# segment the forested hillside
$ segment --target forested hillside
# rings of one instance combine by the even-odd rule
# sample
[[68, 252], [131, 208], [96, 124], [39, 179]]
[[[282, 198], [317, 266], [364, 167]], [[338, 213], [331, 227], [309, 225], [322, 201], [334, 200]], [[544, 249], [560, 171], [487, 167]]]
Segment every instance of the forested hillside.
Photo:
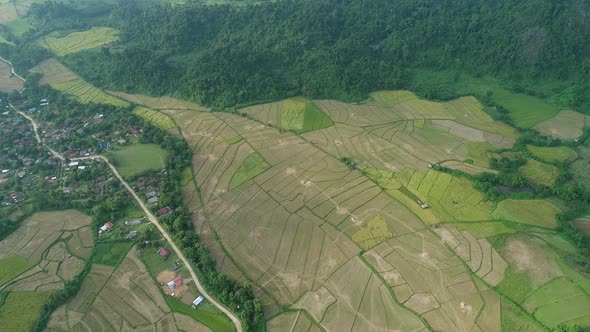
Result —
[[[588, 77], [590, 70], [590, 2], [583, 0], [552, 1], [548, 0], [528, 0], [524, 1], [496, 0], [471, 1], [409, 0], [340, 1], [326, 0], [322, 1], [280, 1], [247, 7], [154, 4], [150, 6], [130, 2], [112, 11], [107, 24], [122, 30], [122, 47], [100, 52], [85, 52], [69, 56], [66, 63], [94, 83], [107, 88], [154, 94], [176, 94], [205, 104], [223, 106], [300, 94], [317, 98], [360, 99], [369, 91], [407, 87], [420, 90], [420, 84], [412, 88], [413, 69], [446, 70], [451, 69], [477, 76], [490, 74], [510, 84], [528, 84], [540, 81], [562, 80], [572, 83], [551, 92], [565, 95], [566, 103], [582, 111], [588, 100]], [[432, 90], [429, 97], [450, 97]]]

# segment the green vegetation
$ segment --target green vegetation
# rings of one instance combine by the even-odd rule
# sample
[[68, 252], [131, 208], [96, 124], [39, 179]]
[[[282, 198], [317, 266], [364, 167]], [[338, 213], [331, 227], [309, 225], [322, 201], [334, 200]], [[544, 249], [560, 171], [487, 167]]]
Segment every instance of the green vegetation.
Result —
[[230, 182], [230, 190], [249, 180], [257, 176], [267, 170], [271, 166], [263, 158], [262, 156], [257, 153], [253, 153], [242, 163], [236, 172], [233, 176]]
[[153, 125], [164, 130], [172, 132], [176, 132], [175, 128], [176, 126], [170, 117], [165, 114], [161, 112], [155, 111], [148, 108], [142, 107], [138, 107], [134, 109], [133, 113], [137, 115], [146, 121], [150, 122]]
[[440, 221], [446, 222], [463, 221], [478, 221], [491, 220], [492, 204], [486, 201], [481, 193], [473, 187], [473, 183], [467, 179], [434, 170], [430, 170], [428, 173], [414, 172], [409, 180], [402, 174], [396, 176], [397, 180], [407, 187], [407, 189], [424, 202], [428, 204], [430, 208]]
[[235, 144], [241, 141], [242, 141], [242, 137], [240, 136], [237, 136], [233, 137], [227, 140], [226, 143], [230, 145]]
[[158, 145], [152, 144], [135, 144], [123, 147], [118, 150], [112, 151], [111, 153], [113, 160], [116, 164], [119, 171], [122, 176], [134, 176], [150, 170], [159, 170], [164, 168], [166, 155], [166, 151], [162, 150]]
[[540, 327], [531, 319], [525, 316], [515, 308], [503, 301], [501, 305], [502, 309], [501, 314], [501, 321], [502, 331], [529, 332], [542, 332], [545, 330]]
[[537, 97], [514, 93], [504, 90], [498, 89], [494, 91], [493, 98], [495, 102], [509, 111], [509, 115], [514, 124], [518, 127], [523, 128], [531, 128], [540, 123], [553, 117], [559, 113], [560, 109]]
[[94, 27], [86, 31], [74, 32], [62, 37], [55, 33], [49, 35], [44, 37], [39, 41], [40, 45], [48, 49], [56, 55], [60, 57], [65, 55], [79, 52], [86, 49], [90, 49], [100, 47], [109, 44], [118, 40], [118, 30], [106, 27]]
[[223, 332], [236, 331], [231, 321], [222, 315], [220, 313], [215, 307], [207, 303], [201, 304], [197, 310], [193, 309], [190, 305], [187, 305], [172, 297], [166, 296], [166, 300], [172, 311], [185, 314], [202, 323], [214, 331], [219, 331]]
[[526, 179], [532, 183], [549, 187], [553, 186], [559, 175], [559, 170], [557, 167], [543, 163], [533, 159], [528, 159], [526, 164], [519, 169], [521, 173]]
[[496, 219], [516, 222], [544, 227], [553, 228], [557, 226], [556, 216], [561, 210], [547, 200], [523, 200], [507, 199], [498, 203], [496, 209], [493, 213], [493, 217]]
[[[116, 266], [124, 259], [128, 252], [134, 244], [132, 241], [127, 241], [123, 242], [100, 242], [96, 245], [94, 258], [93, 259], [93, 263], [97, 264], [101, 264], [113, 266]], [[104, 236], [109, 236], [105, 234]]]
[[536, 157], [544, 161], [552, 163], [556, 163], [571, 162], [578, 158], [577, 152], [572, 149], [568, 147], [564, 146], [554, 147], [539, 147], [531, 145], [527, 145], [527, 150], [533, 154]]
[[2, 286], [17, 276], [33, 267], [38, 262], [30, 261], [23, 257], [17, 256], [11, 256], [1, 259], [0, 260], [0, 266], [4, 267], [0, 271], [0, 286]]
[[42, 308], [50, 298], [53, 292], [51, 290], [46, 292], [10, 292], [6, 298], [4, 304], [0, 306], [0, 325], [2, 330], [6, 331], [23, 332], [30, 331], [39, 317]]
[[283, 106], [281, 114], [281, 127], [284, 129], [291, 130], [302, 133], [325, 128], [333, 125], [332, 120], [321, 111], [313, 102], [300, 97], [288, 99], [283, 102]]
[[[543, 101], [547, 99], [584, 111], [588, 102], [588, 72], [578, 59], [585, 59], [589, 34], [584, 17], [574, 0], [559, 3], [527, 1], [517, 4], [508, 0], [452, 3], [427, 6], [408, 0], [378, 0], [366, 5], [331, 0], [327, 2], [271, 1], [236, 9], [224, 5], [205, 7], [198, 3], [188, 3], [180, 8], [156, 2], [142, 7], [132, 4], [122, 5], [111, 14], [111, 21], [120, 31], [125, 48], [118, 52], [82, 52], [70, 55], [67, 61], [84, 77], [98, 86], [117, 90], [130, 89], [152, 95], [177, 94], [207, 105], [230, 106], [243, 103], [302, 95], [312, 98], [337, 98], [343, 100], [362, 100], [370, 92], [409, 86], [420, 95], [440, 99], [459, 95], [453, 85], [464, 73], [495, 86], [490, 88], [482, 84], [476, 96], [487, 97], [509, 111], [517, 126], [530, 127], [556, 114], [559, 108]], [[419, 70], [436, 70], [449, 67], [450, 84], [438, 84], [419, 78]], [[437, 17], [437, 29], [428, 29], [433, 17]], [[419, 13], [410, 17], [406, 13]], [[504, 80], [495, 80], [492, 75]]]
[[6, 38], [1, 35], [0, 36], [0, 43], [2, 43], [14, 46], [14, 43], [10, 42], [11, 41], [6, 40]]
[[495, 221], [494, 222], [490, 221], [491, 222], [471, 223], [461, 223], [455, 224], [456, 228], [460, 230], [466, 230], [478, 239], [481, 239], [501, 234], [515, 233], [517, 231], [513, 228], [508, 226], [503, 222]]

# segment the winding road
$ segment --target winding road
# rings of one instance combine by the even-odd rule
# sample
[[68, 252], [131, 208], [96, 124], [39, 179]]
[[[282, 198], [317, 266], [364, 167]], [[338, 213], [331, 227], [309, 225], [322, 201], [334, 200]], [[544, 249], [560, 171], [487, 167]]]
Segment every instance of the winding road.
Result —
[[[241, 322], [236, 315], [212, 297], [209, 294], [202, 285], [189, 261], [178, 247], [177, 247], [172, 238], [159, 222], [157, 218], [151, 212], [133, 189], [123, 178], [115, 167], [110, 162], [107, 158], [101, 155], [75, 158], [71, 160], [99, 159], [103, 160], [109, 167], [113, 173], [132, 196], [144, 212], [150, 222], [156, 226], [156, 227], [168, 242], [174, 251], [189, 271], [192, 279], [201, 295], [207, 299], [212, 304], [229, 317], [235, 326], [237, 332], [242, 332], [242, 327]], [[11, 104], [9, 104], [13, 110], [27, 119], [32, 125], [36, 139], [39, 143], [49, 150], [51, 154], [58, 158], [63, 162], [66, 159], [60, 154], [44, 143], [38, 133], [38, 126], [35, 120], [31, 117], [20, 111]]]

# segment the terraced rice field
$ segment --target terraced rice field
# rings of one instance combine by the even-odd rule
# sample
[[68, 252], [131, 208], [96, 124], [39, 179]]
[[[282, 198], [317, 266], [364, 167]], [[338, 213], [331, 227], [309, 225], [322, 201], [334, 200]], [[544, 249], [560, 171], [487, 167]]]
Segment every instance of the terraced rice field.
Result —
[[49, 299], [52, 293], [51, 291], [46, 291], [44, 292], [10, 292], [7, 296], [5, 301], [0, 307], [0, 324], [2, 331], [23, 332], [30, 331], [39, 317], [42, 307]]
[[590, 117], [581, 113], [565, 110], [560, 112], [554, 117], [547, 120], [535, 126], [534, 129], [535, 129], [545, 136], [549, 136], [568, 140], [572, 140], [582, 136], [584, 126], [590, 123]]
[[3, 271], [0, 285], [4, 285], [4, 291], [25, 291], [30, 292], [63, 289], [64, 282], [71, 281], [84, 268], [86, 259], [90, 257], [94, 243], [90, 227], [90, 218], [73, 209], [64, 211], [46, 212], [38, 213], [25, 220], [20, 227], [0, 243], [0, 261], [10, 263], [11, 269]]
[[498, 203], [496, 210], [493, 212], [493, 216], [497, 219], [516, 222], [544, 227], [553, 228], [557, 226], [556, 214], [560, 212], [560, 209], [551, 203], [545, 200], [520, 200], [508, 199]]
[[172, 133], [178, 134], [178, 129], [177, 131], [176, 126], [170, 117], [161, 112], [152, 110], [148, 108], [142, 107], [138, 107], [134, 109], [133, 113], [139, 116], [146, 121], [157, 127]]
[[20, 91], [24, 86], [24, 82], [17, 77], [12, 75], [10, 65], [0, 60], [0, 92], [10, 93], [14, 91]]
[[[560, 323], [577, 324], [584, 328], [590, 326], [590, 297], [587, 292], [590, 287], [590, 280], [584, 277], [565, 264], [560, 257], [564, 253], [559, 253], [552, 247], [555, 243], [552, 237], [525, 237], [521, 235], [515, 235], [507, 238], [501, 249], [502, 255], [510, 265], [506, 278], [498, 286], [501, 291], [519, 304], [547, 327], [554, 328]], [[568, 242], [564, 243], [571, 248], [566, 250], [575, 250]]]
[[[504, 302], [490, 287], [519, 281], [511, 260], [497, 239], [519, 233], [527, 225], [555, 227], [557, 207], [544, 200], [488, 202], [468, 179], [429, 169], [429, 164], [441, 163], [476, 173], [488, 171], [486, 161], [497, 149], [512, 148], [518, 135], [515, 130], [490, 118], [474, 98], [465, 98], [443, 103], [420, 100], [408, 91], [378, 92], [361, 104], [347, 104], [329, 100], [317, 100], [312, 103], [334, 123], [330, 126], [311, 130], [299, 135], [281, 130], [284, 101], [238, 109], [248, 117], [196, 108], [157, 106], [172, 118], [193, 150], [193, 171], [183, 173], [182, 195], [201, 239], [210, 251], [220, 271], [241, 282], [249, 282], [263, 304], [269, 330], [328, 331], [385, 330], [422, 331], [427, 329], [457, 331], [499, 331], [503, 328], [536, 327], [533, 319]], [[158, 99], [128, 95], [129, 100], [141, 100], [154, 109]], [[350, 168], [340, 161], [342, 157], [350, 158], [357, 166]], [[431, 207], [423, 210], [415, 200], [426, 201]], [[506, 295], [517, 299], [511, 287], [505, 288]], [[536, 231], [551, 232], [537, 227]]]
[[48, 84], [55, 89], [61, 91], [66, 94], [72, 96], [81, 102], [86, 103], [97, 103], [110, 104], [115, 106], [124, 107], [130, 105], [122, 100], [105, 93], [92, 85], [83, 80], [56, 60], [52, 58], [45, 61], [29, 71], [43, 74], [40, 84]]
[[56, 32], [43, 37], [38, 41], [39, 45], [50, 50], [52, 52], [59, 57], [89, 49], [100, 47], [114, 42], [119, 40], [119, 31], [115, 29], [106, 27], [92, 27], [91, 29], [84, 31], [70, 33], [64, 36], [60, 36]]
[[528, 159], [526, 164], [519, 169], [520, 173], [528, 180], [532, 183], [549, 187], [553, 186], [559, 175], [559, 170], [557, 167], [532, 159]]
[[163, 295], [140, 259], [138, 251], [131, 249], [121, 264], [115, 267], [94, 264], [76, 296], [54, 312], [48, 324], [47, 331], [62, 331], [81, 330], [90, 331], [151, 329], [161, 331], [189, 330], [202, 331], [211, 331], [187, 316], [176, 313], [172, 313]]
[[578, 158], [576, 151], [568, 147], [563, 146], [555, 147], [539, 147], [531, 145], [527, 145], [527, 150], [533, 154], [537, 158], [544, 161], [551, 163], [568, 163], [573, 161]]
[[7, 331], [29, 331], [37, 320], [42, 307], [48, 300], [50, 295], [56, 291], [63, 289], [65, 283], [73, 280], [83, 269], [91, 253], [94, 242], [90, 227], [91, 218], [74, 210], [43, 212], [37, 213], [23, 221], [22, 225], [5, 239], [0, 242], [0, 286], [3, 292], [8, 292], [6, 299], [0, 306], [0, 326]]

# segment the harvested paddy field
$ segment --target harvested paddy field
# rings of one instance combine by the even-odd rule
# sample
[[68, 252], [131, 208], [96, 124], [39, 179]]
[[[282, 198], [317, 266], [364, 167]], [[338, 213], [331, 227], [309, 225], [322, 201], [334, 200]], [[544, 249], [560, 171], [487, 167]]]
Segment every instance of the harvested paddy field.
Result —
[[172, 110], [185, 110], [204, 111], [208, 111], [205, 107], [186, 101], [167, 96], [157, 97], [152, 97], [143, 95], [135, 94], [129, 94], [121, 92], [109, 91], [105, 91], [109, 94], [128, 101], [136, 104], [143, 105], [149, 108], [156, 110], [163, 110], [167, 109]]
[[0, 92], [9, 93], [16, 91], [20, 91], [24, 86], [24, 82], [20, 79], [12, 74], [11, 70], [10, 65], [0, 60]]
[[[195, 226], [217, 264], [218, 270], [241, 282], [250, 282], [263, 303], [269, 330], [313, 330], [319, 328], [330, 331], [383, 330], [421, 331], [427, 329], [451, 331], [500, 331], [503, 326], [526, 326], [527, 316], [505, 304], [489, 286], [501, 285], [511, 274], [510, 261], [491, 239], [514, 234], [524, 226], [513, 223], [555, 227], [558, 207], [545, 200], [506, 200], [496, 204], [485, 199], [468, 178], [431, 169], [428, 164], [439, 164], [474, 174], [489, 172], [489, 157], [499, 149], [511, 149], [518, 137], [515, 129], [491, 119], [476, 99], [467, 97], [443, 103], [421, 100], [408, 91], [387, 91], [374, 94], [364, 103], [350, 104], [329, 100], [316, 100], [311, 102], [334, 123], [329, 126], [314, 128], [300, 135], [283, 130], [282, 118], [285, 101], [248, 107], [237, 111], [248, 116], [201, 110], [161, 108], [178, 126], [193, 151], [193, 172], [184, 171], [182, 194]], [[344, 157], [353, 162], [352, 167], [339, 160]], [[417, 200], [428, 203], [429, 209], [421, 208]]]
[[6, 291], [25, 291], [30, 292], [62, 289], [65, 282], [70, 281], [81, 272], [85, 265], [85, 260], [89, 258], [94, 244], [94, 238], [90, 235], [90, 217], [72, 209], [63, 211], [43, 212], [35, 214], [24, 221], [20, 227], [0, 243], [0, 262], [8, 264], [11, 269], [2, 269], [0, 276], [0, 284]]
[[554, 117], [543, 122], [533, 127], [543, 135], [569, 140], [572, 140], [582, 136], [584, 126], [590, 122], [590, 118], [586, 115], [577, 112], [564, 110], [560, 112]]
[[162, 150], [157, 144], [133, 144], [110, 152], [114, 162], [116, 162], [118, 170], [122, 176], [134, 176], [150, 170], [159, 170], [165, 167], [166, 151]]
[[72, 96], [81, 102], [86, 103], [97, 103], [110, 104], [115, 106], [124, 107], [129, 105], [127, 102], [106, 93], [86, 82], [55, 59], [52, 58], [44, 61], [29, 71], [39, 73], [43, 75], [40, 84], [48, 84], [55, 89]]
[[[107, 331], [142, 330], [175, 331], [180, 329], [175, 316], [171, 311], [162, 294], [144, 265], [139, 258], [138, 251], [132, 248], [117, 268], [100, 265], [93, 265], [78, 294], [73, 298], [54, 312], [48, 324], [47, 331]], [[188, 325], [184, 317], [180, 317], [181, 324], [185, 329]]]
[[146, 121], [157, 127], [167, 131], [174, 134], [178, 134], [179, 133], [177, 129], [175, 124], [169, 116], [161, 112], [152, 110], [148, 108], [142, 107], [136, 107], [133, 112], [133, 113], [137, 115]]
[[48, 49], [59, 57], [89, 49], [100, 47], [114, 42], [120, 39], [118, 36], [119, 32], [118, 30], [106, 27], [92, 27], [91, 29], [84, 31], [70, 33], [64, 36], [57, 33], [51, 33], [48, 35], [41, 38], [38, 43], [41, 46]]
[[43, 306], [48, 301], [51, 294], [64, 288], [65, 283], [72, 281], [84, 268], [94, 245], [94, 240], [90, 226], [91, 218], [75, 210], [65, 210], [63, 211], [39, 212], [24, 220], [19, 228], [0, 242], [0, 287], [7, 295], [5, 301], [0, 301], [0, 326], [7, 331], [29, 331], [37, 320]]

